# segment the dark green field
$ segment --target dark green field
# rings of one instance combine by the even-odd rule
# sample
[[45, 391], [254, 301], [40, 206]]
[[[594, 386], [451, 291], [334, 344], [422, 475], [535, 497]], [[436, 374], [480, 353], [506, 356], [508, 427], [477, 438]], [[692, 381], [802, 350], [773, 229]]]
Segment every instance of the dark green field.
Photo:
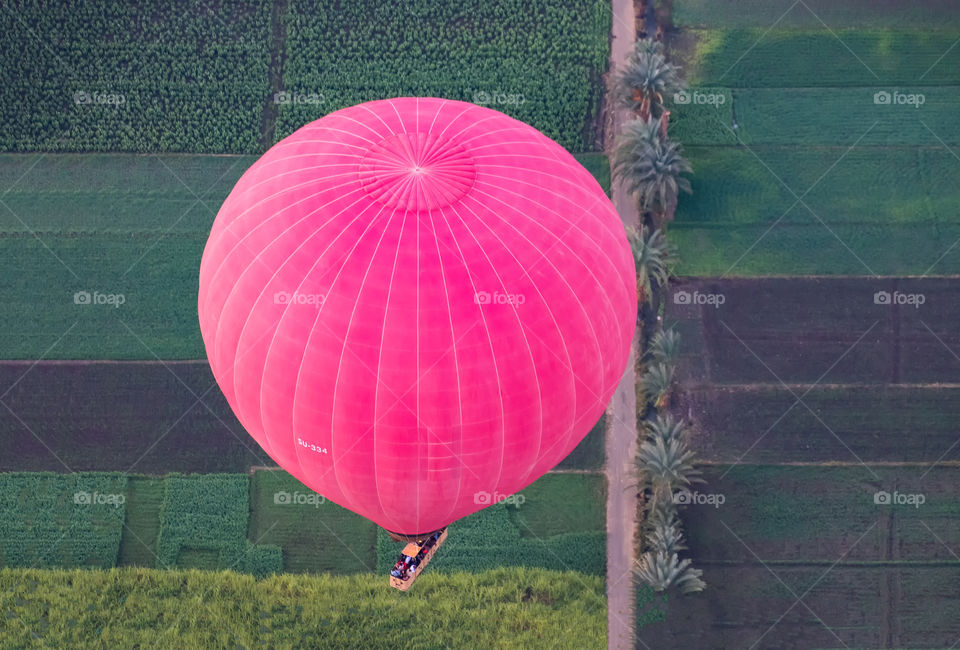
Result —
[[[286, 472], [265, 470], [255, 472], [251, 479], [251, 511], [248, 538], [263, 544], [276, 544], [283, 550], [283, 571], [293, 573], [312, 573], [327, 572], [338, 574], [369, 572], [374, 571], [377, 529], [372, 522], [338, 505], [317, 499], [315, 494]], [[289, 502], [285, 502], [285, 495], [290, 495]]]
[[932, 28], [941, 28], [948, 25], [960, 25], [960, 3], [955, 0], [926, 0], [920, 4], [893, 0], [846, 0], [839, 2], [832, 0], [805, 0], [803, 4], [790, 0], [676, 0], [673, 4], [673, 24], [680, 26], [752, 26], [767, 28], [775, 24], [783, 28], [799, 26], [808, 27], [821, 27], [825, 24], [834, 27], [888, 27], [921, 26]]

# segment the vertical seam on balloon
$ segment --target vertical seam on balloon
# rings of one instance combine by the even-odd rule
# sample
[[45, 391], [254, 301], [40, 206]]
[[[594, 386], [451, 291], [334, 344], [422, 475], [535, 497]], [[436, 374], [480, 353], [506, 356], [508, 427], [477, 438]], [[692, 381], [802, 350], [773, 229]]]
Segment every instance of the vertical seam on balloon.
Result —
[[[602, 360], [602, 350], [596, 330], [577, 292], [572, 287], [567, 280], [549, 260], [545, 252], [536, 247], [542, 257], [563, 281], [577, 301], [586, 318], [592, 334], [599, 354]], [[603, 294], [608, 304], [613, 309], [615, 317], [615, 309], [609, 299], [603, 286], [585, 263], [576, 254], [572, 249], [563, 242], [561, 238], [557, 237], [557, 242], [561, 244], [570, 251], [573, 255], [583, 266], [587, 267], [588, 272]], [[556, 237], [555, 233], [544, 227], [535, 220], [528, 217], [519, 208], [488, 193], [484, 192], [478, 188], [478, 192], [490, 197], [512, 209], [519, 215], [523, 217], [530, 222], [539, 226], [548, 233]], [[600, 385], [606, 388], [603, 367], [601, 366], [598, 370]], [[579, 206], [584, 214], [589, 211], [593, 207], [587, 208]], [[572, 428], [567, 435], [567, 443], [573, 432]], [[533, 202], [552, 212], [549, 208], [535, 201]], [[516, 230], [514, 226], [498, 215], [502, 220]], [[598, 198], [595, 203], [599, 201], [599, 196]]]
[[[498, 397], [500, 404], [500, 428], [501, 438], [499, 447], [500, 451], [500, 467], [498, 471], [497, 484], [502, 470], [504, 455], [504, 450], [506, 415], [503, 400], [503, 388], [500, 376], [499, 369], [490, 331], [481, 305], [474, 300], [486, 333], [495, 372], [498, 390]], [[444, 218], [444, 222], [447, 226], [465, 269], [475, 296], [477, 295], [477, 289], [465, 257], [456, 236], [448, 219]], [[456, 214], [456, 208], [452, 204], [451, 208]]]
[[[537, 404], [539, 421], [538, 444], [538, 451], [542, 440], [543, 428], [543, 390], [537, 370], [536, 361], [531, 347], [526, 335], [520, 315], [515, 304], [511, 304], [512, 311], [527, 349], [532, 373], [536, 379], [538, 397]], [[458, 211], [453, 209], [465, 230], [475, 242], [492, 270], [504, 293], [508, 293], [507, 288], [500, 274], [482, 245]], [[501, 456], [501, 464], [495, 485], [499, 488], [504, 456], [502, 451]], [[478, 215], [464, 201], [460, 205], [469, 210], [475, 219], [479, 219]], [[506, 437], [506, 421], [503, 425], [504, 437]]]
[[[463, 419], [462, 388], [461, 384], [459, 362], [456, 343], [457, 339], [453, 321], [452, 310], [449, 297], [449, 292], [436, 225], [432, 215], [428, 214], [435, 242], [439, 263], [441, 279], [443, 285], [445, 301], [447, 307], [448, 321], [450, 331], [457, 391], [457, 404], [459, 424], [457, 429], [458, 439], [458, 450], [462, 456], [463, 446]], [[463, 480], [462, 467], [457, 466], [458, 482], [456, 496], [451, 502], [452, 504], [441, 520], [445, 521], [456, 508], [462, 492]], [[459, 461], [460, 456], [455, 455]]]

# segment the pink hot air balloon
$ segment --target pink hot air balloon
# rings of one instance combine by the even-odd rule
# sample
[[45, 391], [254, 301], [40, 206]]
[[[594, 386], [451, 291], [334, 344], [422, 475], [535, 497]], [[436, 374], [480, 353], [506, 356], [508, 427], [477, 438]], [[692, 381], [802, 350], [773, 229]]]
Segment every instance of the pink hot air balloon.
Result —
[[200, 269], [199, 319], [209, 361], [217, 381], [240, 422], [277, 463], [315, 491], [391, 531], [416, 537], [442, 527], [528, 485], [567, 456], [600, 417], [625, 369], [636, 316], [634, 264], [621, 221], [599, 184], [568, 152], [534, 128], [493, 110], [467, 103], [431, 98], [398, 98], [348, 107], [307, 125], [274, 146], [244, 174], [223, 205], [213, 226]]

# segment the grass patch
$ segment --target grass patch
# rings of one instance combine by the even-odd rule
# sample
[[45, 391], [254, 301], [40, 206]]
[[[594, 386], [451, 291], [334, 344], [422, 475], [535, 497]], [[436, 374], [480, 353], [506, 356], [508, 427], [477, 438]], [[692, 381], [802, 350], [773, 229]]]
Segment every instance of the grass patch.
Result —
[[601, 475], [569, 474], [546, 474], [520, 493], [525, 500], [515, 507], [506, 507], [511, 519], [519, 529], [521, 537], [545, 538], [557, 534], [591, 532], [605, 529], [606, 478]]
[[375, 562], [376, 526], [368, 520], [332, 502], [297, 503], [303, 499], [294, 496], [318, 496], [284, 471], [255, 471], [251, 479], [251, 511], [248, 538], [260, 544], [275, 544], [283, 550], [283, 571], [297, 573], [327, 572], [341, 574], [373, 571]]
[[607, 194], [610, 195], [611, 177], [611, 173], [609, 160], [605, 154], [601, 153], [581, 153], [574, 154], [574, 158], [592, 174]]
[[744, 88], [771, 87], [861, 87], [905, 91], [921, 83], [925, 86], [957, 86], [959, 81], [957, 71], [960, 67], [960, 50], [951, 47], [960, 37], [959, 28], [933, 30], [917, 29], [837, 29], [830, 31], [820, 26], [812, 29], [768, 30], [768, 28], [691, 30], [685, 34], [696, 42], [690, 51], [677, 52], [677, 62], [684, 65], [688, 82], [693, 86], [718, 86]]
[[568, 469], [597, 470], [603, 467], [605, 460], [606, 424], [606, 414], [603, 414], [595, 425], [567, 457], [565, 457], [554, 469]]
[[767, 28], [776, 23], [778, 28], [804, 27], [821, 28], [824, 23], [832, 27], [890, 27], [894, 28], [913, 27], [942, 28], [949, 25], [960, 26], [960, 4], [955, 0], [927, 0], [921, 4], [871, 0], [807, 0], [801, 5], [792, 0], [681, 0], [673, 3], [673, 25], [712, 28], [750, 26]]
[[227, 572], [145, 570], [81, 571], [0, 570], [0, 605], [10, 622], [0, 632], [0, 646], [21, 647], [41, 642], [54, 647], [86, 647], [104, 644], [113, 647], [197, 648], [230, 647], [356, 647], [369, 648], [474, 646], [523, 649], [545, 645], [558, 648], [606, 648], [606, 612], [603, 579], [597, 576], [513, 568], [478, 574], [444, 575], [432, 572], [419, 579], [414, 589], [403, 595], [389, 588], [384, 576], [281, 576], [260, 580]]
[[133, 476], [128, 479], [127, 488], [127, 502], [126, 519], [121, 538], [118, 565], [127, 566], [154, 567], [157, 561], [156, 546], [160, 530], [160, 513], [164, 497], [164, 479], [144, 476]]

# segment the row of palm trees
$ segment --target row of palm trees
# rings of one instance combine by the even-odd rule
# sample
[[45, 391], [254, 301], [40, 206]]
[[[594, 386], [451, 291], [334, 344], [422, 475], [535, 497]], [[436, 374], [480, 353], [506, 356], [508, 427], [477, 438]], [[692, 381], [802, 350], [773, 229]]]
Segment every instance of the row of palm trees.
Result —
[[613, 173], [637, 199], [641, 214], [640, 228], [629, 232], [638, 274], [638, 301], [641, 313], [643, 368], [638, 385], [641, 399], [644, 435], [637, 460], [644, 480], [644, 547], [635, 572], [640, 580], [660, 592], [675, 586], [683, 593], [700, 591], [706, 586], [689, 559], [680, 559], [679, 552], [686, 550], [675, 494], [700, 480], [690, 445], [688, 425], [666, 413], [679, 351], [680, 337], [675, 331], [661, 328], [662, 293], [669, 281], [677, 257], [664, 232], [675, 211], [679, 191], [689, 192], [691, 167], [682, 154], [682, 147], [668, 137], [669, 114], [665, 99], [684, 87], [678, 68], [666, 60], [661, 42], [641, 38], [622, 72], [616, 77], [616, 95], [619, 103], [632, 111], [634, 118], [626, 124], [614, 151]]

